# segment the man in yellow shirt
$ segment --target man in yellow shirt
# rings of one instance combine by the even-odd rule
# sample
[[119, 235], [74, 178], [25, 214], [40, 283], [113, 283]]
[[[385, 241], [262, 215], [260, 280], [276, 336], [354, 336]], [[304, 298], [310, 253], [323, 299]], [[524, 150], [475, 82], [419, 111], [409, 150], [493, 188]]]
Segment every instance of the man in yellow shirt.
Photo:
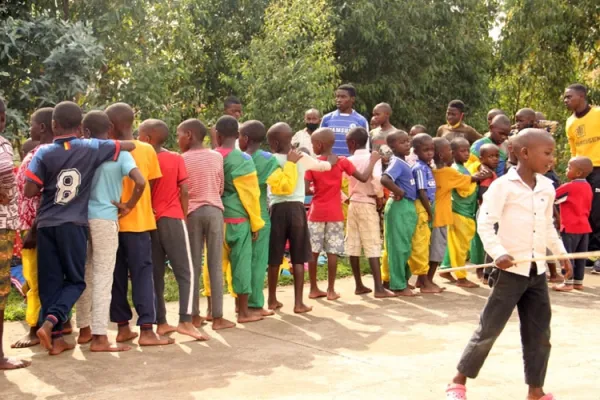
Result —
[[[592, 232], [589, 243], [589, 251], [600, 250], [600, 107], [591, 106], [587, 100], [587, 88], [580, 84], [573, 84], [566, 88], [564, 95], [564, 102], [567, 108], [573, 113], [566, 122], [566, 131], [572, 157], [583, 156], [591, 159], [594, 167], [593, 172], [586, 178], [593, 189], [594, 196], [590, 216], [590, 221]], [[593, 273], [600, 274], [600, 259], [594, 263]]]
[[[119, 245], [114, 273], [110, 311], [110, 320], [118, 324], [117, 342], [125, 342], [133, 339], [139, 335], [131, 331], [129, 324], [132, 314], [127, 298], [129, 276], [131, 276], [134, 303], [138, 317], [137, 323], [140, 327], [139, 345], [164, 345], [174, 343], [171, 339], [161, 337], [153, 331], [153, 325], [156, 321], [151, 240], [150, 231], [157, 229], [151, 202], [151, 183], [162, 176], [156, 153], [153, 147], [147, 143], [136, 140], [136, 151], [130, 152], [144, 178], [148, 182], [140, 199], [134, 208], [130, 209], [123, 203], [114, 204], [119, 208]], [[133, 129], [134, 113], [131, 107], [124, 103], [117, 103], [110, 106], [105, 110], [112, 124], [109, 136], [114, 139], [133, 140]], [[134, 182], [129, 178], [123, 178], [122, 198], [129, 199], [135, 187]]]

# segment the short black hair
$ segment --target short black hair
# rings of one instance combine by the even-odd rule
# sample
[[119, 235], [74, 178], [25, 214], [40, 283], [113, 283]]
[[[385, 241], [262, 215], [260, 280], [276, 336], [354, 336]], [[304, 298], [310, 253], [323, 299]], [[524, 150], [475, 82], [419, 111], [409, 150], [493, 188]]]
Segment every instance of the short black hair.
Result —
[[6, 112], [6, 106], [3, 98], [1, 96], [0, 99], [0, 113], [2, 113]]
[[350, 129], [350, 130], [347, 134], [347, 139], [351, 139], [355, 141], [358, 147], [362, 148], [366, 146], [367, 143], [369, 138], [369, 134], [367, 130], [365, 128], [361, 127], [357, 127]]
[[449, 108], [455, 108], [461, 111], [462, 112], [464, 112], [465, 109], [465, 105], [463, 101], [457, 99], [449, 102], [448, 107]]
[[429, 142], [433, 142], [433, 140], [431, 136], [426, 133], [419, 133], [413, 137], [412, 144], [413, 148], [416, 150], [425, 144]]
[[239, 128], [240, 135], [244, 135], [248, 137], [252, 142], [256, 143], [260, 143], [264, 141], [267, 132], [265, 127], [263, 123], [257, 120], [250, 120], [241, 124]]
[[198, 142], [202, 142], [207, 134], [207, 130], [205, 125], [199, 120], [194, 118], [190, 118], [181, 123], [178, 127], [178, 129], [187, 130], [191, 131], [193, 136]]
[[236, 97], [234, 96], [230, 96], [226, 98], [224, 102], [224, 109], [228, 109], [231, 105], [241, 105], [241, 101]]
[[52, 124], [53, 114], [54, 108], [50, 107], [45, 107], [36, 110], [32, 115], [32, 120], [34, 120], [38, 123], [44, 125], [47, 130], [52, 131]]
[[83, 114], [81, 109], [76, 103], [69, 101], [63, 101], [58, 104], [54, 107], [53, 114], [53, 120], [63, 129], [68, 130], [72, 130], [81, 126]]
[[578, 92], [582, 94], [584, 97], [587, 96], [587, 92], [588, 90], [586, 86], [582, 84], [578, 83], [576, 83], [568, 86], [567, 89], [573, 90]]
[[467, 139], [466, 139], [462, 137], [456, 137], [458, 138], [454, 138], [450, 143], [452, 151], [455, 151], [462, 146], [465, 146], [470, 148], [470, 144]]
[[216, 131], [220, 134], [225, 137], [237, 137], [239, 132], [239, 127], [238, 122], [235, 118], [228, 115], [220, 117], [215, 126]]
[[354, 86], [350, 84], [343, 84], [339, 86], [338, 86], [337, 90], [344, 90], [348, 92], [351, 97], [356, 97], [356, 90]]
[[83, 119], [83, 126], [84, 130], [89, 130], [91, 138], [96, 138], [99, 136], [108, 132], [110, 128], [111, 123], [109, 117], [105, 112], [99, 110], [95, 110], [87, 113]]

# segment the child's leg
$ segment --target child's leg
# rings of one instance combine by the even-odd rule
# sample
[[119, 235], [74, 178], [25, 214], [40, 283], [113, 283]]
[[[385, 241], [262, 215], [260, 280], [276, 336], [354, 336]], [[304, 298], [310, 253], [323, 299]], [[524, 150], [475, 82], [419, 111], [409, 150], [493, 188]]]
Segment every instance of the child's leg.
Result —
[[[451, 267], [458, 267], [466, 265], [467, 255], [471, 241], [475, 233], [476, 227], [473, 219], [454, 213], [453, 225], [448, 228], [448, 251]], [[459, 271], [455, 273], [457, 280], [457, 286], [468, 288], [474, 288], [479, 287], [479, 285], [466, 279], [468, 275], [467, 271]]]
[[209, 207], [206, 211], [203, 222], [205, 232], [207, 232], [207, 261], [209, 272], [210, 281], [214, 290], [210, 299], [210, 308], [213, 321], [212, 326], [213, 330], [225, 329], [234, 327], [235, 323], [223, 318], [223, 265], [226, 260], [229, 264], [229, 260], [224, 251], [224, 231], [225, 227], [222, 210], [214, 207]]
[[[304, 271], [304, 264], [311, 258], [309, 232], [304, 205], [299, 202], [291, 202], [286, 204], [284, 211], [287, 211], [286, 221], [285, 225], [288, 229], [284, 239], [283, 244], [285, 247], [285, 242], [289, 237], [290, 247], [290, 253], [293, 270], [294, 282], [294, 292], [295, 296], [294, 313], [304, 313], [309, 312], [313, 309], [303, 303]], [[281, 256], [283, 256], [283, 246], [282, 251]]]
[[273, 310], [281, 308], [283, 304], [278, 301], [276, 292], [279, 275], [279, 269], [284, 255], [285, 245], [291, 234], [291, 220], [288, 214], [289, 203], [280, 203], [271, 206], [271, 219], [272, 223], [269, 241], [268, 274], [268, 309]]
[[416, 227], [417, 219], [414, 202], [404, 199], [399, 201], [389, 200], [386, 206], [385, 218], [386, 245], [388, 250], [388, 254], [390, 277], [390, 289], [396, 291], [399, 295], [406, 296], [414, 296], [414, 294], [408, 287], [408, 280], [410, 272], [408, 269], [408, 262], [411, 252], [411, 244], [413, 235]]
[[202, 273], [203, 256], [205, 239], [205, 233], [203, 230], [203, 224], [202, 217], [203, 207], [199, 207], [187, 216], [187, 226], [189, 238], [191, 245], [191, 252], [193, 264], [193, 268], [194, 276], [193, 283], [192, 322], [196, 327], [200, 327], [204, 319], [200, 315], [200, 308], [199, 301], [200, 297], [199, 293], [200, 289], [200, 280]]
[[411, 273], [417, 276], [417, 281], [416, 285], [422, 293], [439, 293], [443, 290], [428, 279], [429, 263], [429, 257], [431, 237], [431, 231], [429, 225], [429, 220], [427, 212], [419, 199], [415, 203], [417, 215], [417, 224], [411, 241], [412, 251], [408, 263]]
[[127, 296], [128, 292], [129, 276], [128, 254], [127, 247], [129, 233], [124, 232], [118, 234], [118, 245], [117, 256], [113, 276], [113, 282], [111, 290], [110, 313], [110, 320], [118, 325], [118, 333], [116, 339], [117, 342], [123, 342], [131, 340], [137, 337], [137, 333], [130, 331], [129, 322], [132, 317], [132, 313]]
[[326, 223], [322, 222], [313, 222], [309, 221], [308, 226], [310, 234], [310, 241], [312, 252], [312, 257], [309, 263], [309, 269], [310, 291], [309, 298], [313, 299], [327, 296], [327, 293], [322, 291], [318, 288], [317, 277], [317, 263], [319, 254], [324, 249], [326, 230]]
[[166, 306], [164, 298], [166, 263], [166, 250], [163, 244], [161, 230], [166, 230], [162, 217], [157, 223], [157, 229], [150, 232], [152, 252], [153, 278], [156, 312], [156, 322], [157, 328], [156, 330], [158, 335], [165, 335], [176, 331], [176, 327], [169, 325], [166, 316]]
[[428, 274], [428, 278], [432, 283], [434, 280], [435, 274], [438, 267], [442, 261], [443, 261], [447, 246], [447, 225], [442, 227], [434, 227], [432, 231], [431, 242], [430, 247], [429, 258], [430, 262]]
[[29, 332], [11, 346], [13, 348], [24, 348], [33, 346], [39, 344], [39, 340], [37, 337], [36, 332], [39, 327], [38, 323], [40, 316], [40, 306], [39, 294], [37, 264], [37, 249], [22, 249], [21, 253], [23, 268], [23, 274], [28, 286], [28, 290], [26, 294], [27, 299], [26, 310], [26, 322], [30, 328]]
[[335, 283], [337, 272], [337, 254], [343, 254], [344, 250], [344, 222], [327, 222], [325, 225], [325, 235], [324, 250], [326, 251], [328, 258], [328, 279], [327, 300], [335, 300], [341, 296], [335, 292]]
[[[585, 259], [579, 259], [574, 261], [573, 267], [574, 269], [573, 273], [574, 275], [574, 288], [578, 290], [583, 290], [583, 282], [585, 274]], [[589, 241], [589, 234], [582, 234], [580, 240], [576, 249], [576, 252], [584, 252], [588, 251]]]
[[[355, 294], [359, 295], [362, 294], [370, 293], [372, 290], [363, 285], [359, 260], [362, 250], [361, 242], [361, 223], [367, 218], [361, 218], [361, 211], [365, 209], [361, 207], [364, 203], [350, 202], [348, 209], [348, 215], [346, 228], [345, 245], [345, 254], [349, 256], [353, 275], [355, 280]], [[370, 227], [364, 226], [362, 229], [370, 229]], [[377, 226], [377, 230], [379, 230], [379, 226]]]
[[84, 344], [90, 342], [92, 339], [91, 327], [92, 317], [92, 303], [93, 305], [92, 295], [94, 286], [93, 285], [93, 264], [92, 259], [93, 249], [90, 241], [88, 241], [88, 245], [85, 269], [85, 279], [86, 287], [76, 304], [77, 316], [76, 320], [79, 331], [79, 335], [77, 341], [78, 344]]
[[268, 259], [269, 242], [271, 227], [271, 222], [269, 218], [265, 218], [265, 226], [260, 231], [257, 240], [253, 242], [252, 251], [252, 266], [251, 289], [251, 293], [249, 296], [249, 307], [259, 311], [262, 316], [274, 315], [272, 311], [264, 310], [264, 284]]

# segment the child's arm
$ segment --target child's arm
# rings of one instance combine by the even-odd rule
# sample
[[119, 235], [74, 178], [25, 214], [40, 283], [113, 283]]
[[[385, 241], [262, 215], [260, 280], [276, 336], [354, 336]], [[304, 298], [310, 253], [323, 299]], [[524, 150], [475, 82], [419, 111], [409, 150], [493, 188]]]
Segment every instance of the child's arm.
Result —
[[135, 150], [136, 146], [134, 141], [119, 141], [119, 147], [120, 151], [125, 151], [130, 152], [134, 150]]
[[366, 170], [361, 172], [355, 169], [354, 170], [354, 171], [351, 175], [355, 178], [361, 182], [365, 182], [372, 176], [375, 163], [381, 158], [379, 154], [379, 153], [374, 151], [371, 154], [369, 165], [368, 165]]
[[251, 172], [237, 177], [233, 179], [233, 184], [239, 196], [241, 202], [248, 215], [252, 232], [256, 233], [264, 227], [265, 223], [261, 216], [260, 199], [260, 189], [256, 170]]
[[394, 200], [398, 201], [403, 199], [405, 194], [404, 190], [403, 190], [395, 184], [391, 177], [386, 174], [384, 174], [381, 179], [381, 183], [383, 187], [387, 188], [388, 190], [394, 194]]
[[431, 205], [429, 199], [427, 195], [427, 191], [424, 189], [419, 189], [417, 192], [418, 197], [426, 211], [427, 211], [429, 222], [433, 221], [433, 213], [431, 209]]
[[44, 184], [43, 180], [45, 176], [46, 170], [45, 166], [41, 158], [43, 155], [43, 149], [40, 149], [34, 156], [31, 161], [26, 172], [25, 171], [26, 179], [24, 189], [24, 193], [25, 197], [30, 198], [34, 197], [40, 193], [42, 188]]
[[326, 161], [317, 160], [309, 156], [303, 155], [298, 162], [298, 164], [302, 165], [306, 171], [318, 171], [322, 172], [331, 170], [332, 165], [330, 162]]
[[180, 201], [183, 211], [184, 216], [187, 216], [188, 212], [189, 198], [189, 194], [188, 187], [187, 183], [181, 183], [179, 187], [179, 197]]
[[119, 210], [119, 216], [123, 217], [130, 213], [133, 208], [134, 208], [141, 197], [142, 196], [146, 186], [146, 181], [143, 176], [140, 170], [136, 166], [136, 168], [131, 169], [128, 175], [133, 181], [135, 185], [132, 195], [128, 201], [123, 203], [112, 201], [113, 205], [115, 205]]

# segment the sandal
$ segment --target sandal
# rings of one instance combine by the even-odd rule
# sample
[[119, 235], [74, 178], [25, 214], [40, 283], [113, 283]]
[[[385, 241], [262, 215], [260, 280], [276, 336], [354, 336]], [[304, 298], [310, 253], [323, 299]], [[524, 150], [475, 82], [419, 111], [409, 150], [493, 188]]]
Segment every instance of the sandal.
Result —
[[[446, 400], [465, 400], [467, 399], [466, 394], [466, 390], [467, 390], [465, 385], [455, 384], [449, 384], [446, 390]], [[542, 400], [553, 400], [552, 398], [550, 399], [539, 399]]]

